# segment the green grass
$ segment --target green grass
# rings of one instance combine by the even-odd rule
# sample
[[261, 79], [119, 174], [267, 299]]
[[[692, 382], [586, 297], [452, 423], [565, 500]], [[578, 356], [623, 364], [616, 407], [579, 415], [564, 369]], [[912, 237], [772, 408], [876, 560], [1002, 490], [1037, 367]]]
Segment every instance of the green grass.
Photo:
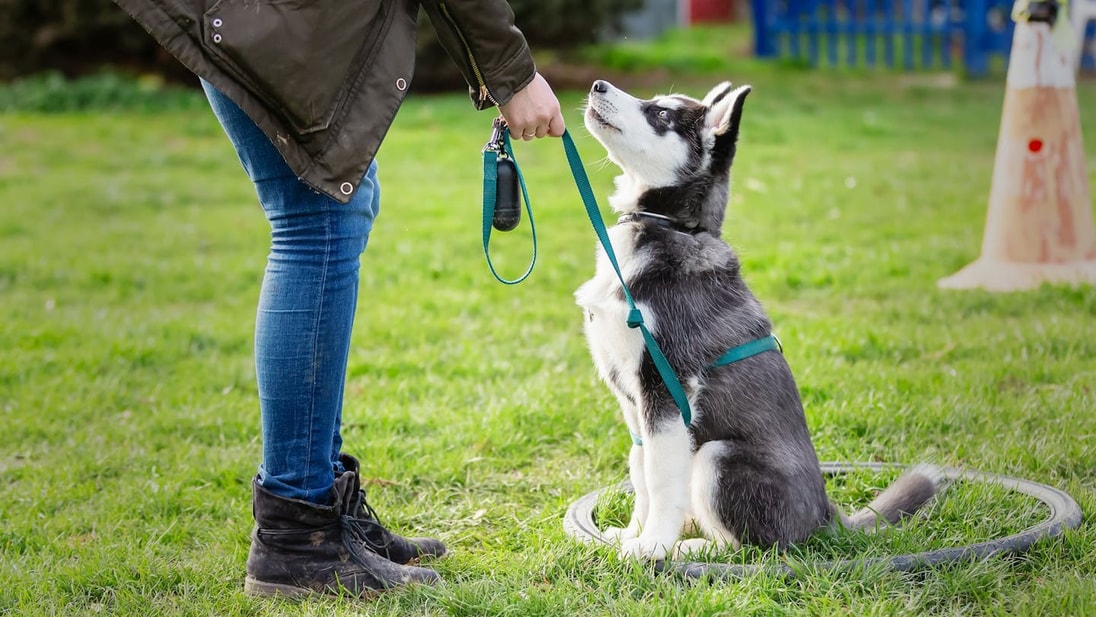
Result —
[[587, 46], [577, 51], [575, 55], [583, 61], [612, 69], [628, 71], [668, 70], [674, 72], [711, 72], [730, 69], [749, 61], [744, 59], [752, 53], [752, 31], [744, 24], [737, 25], [699, 26], [687, 28], [670, 28], [653, 40], [618, 40], [603, 44]]
[[[256, 600], [241, 593], [251, 520], [249, 486], [260, 452], [251, 347], [253, 314], [269, 233], [234, 154], [212, 116], [199, 104], [173, 102], [168, 109], [50, 114], [9, 111], [0, 116], [0, 423], [0, 614], [25, 615], [739, 615], [1083, 615], [1096, 613], [1096, 534], [1089, 523], [1020, 556], [946, 566], [926, 572], [813, 573], [791, 581], [765, 576], [734, 583], [689, 583], [574, 542], [561, 531], [562, 513], [580, 495], [623, 480], [629, 438], [587, 355], [572, 291], [592, 273], [593, 239], [557, 141], [516, 145], [533, 197], [541, 243], [538, 268], [525, 284], [506, 288], [490, 278], [479, 247], [479, 149], [489, 135], [490, 115], [473, 113], [463, 95], [413, 99], [405, 106], [380, 156], [383, 210], [363, 260], [362, 291], [349, 373], [345, 435], [347, 450], [361, 456], [372, 500], [393, 528], [443, 537], [454, 553], [436, 564], [448, 585], [393, 593], [369, 602], [331, 600], [294, 604]], [[925, 80], [790, 72], [747, 64], [729, 77], [755, 86], [747, 106], [725, 236], [740, 252], [748, 282], [769, 309], [800, 386], [820, 457], [827, 460], [930, 461], [1033, 479], [1069, 491], [1089, 514], [1096, 505], [1096, 288], [1051, 287], [1008, 295], [938, 290], [935, 283], [975, 258], [980, 247], [1003, 89], [997, 82], [937, 88]], [[724, 557], [735, 562], [858, 557], [952, 545], [1007, 534], [1046, 516], [1036, 502], [991, 488], [961, 483], [908, 527], [869, 537], [819, 537], [786, 556], [749, 551]], [[602, 199], [615, 174], [580, 125], [580, 93], [566, 93], [566, 115]], [[861, 505], [892, 476], [865, 474], [832, 480], [834, 496], [849, 507]], [[497, 264], [512, 275], [526, 263], [528, 235], [496, 235]], [[674, 82], [636, 91], [642, 96], [676, 87], [701, 96], [711, 81], [676, 76]], [[1084, 127], [1096, 127], [1096, 83], [1079, 88]], [[627, 516], [627, 502], [619, 495], [603, 504], [603, 516]], [[1096, 141], [1088, 139], [1088, 169], [1096, 187]]]

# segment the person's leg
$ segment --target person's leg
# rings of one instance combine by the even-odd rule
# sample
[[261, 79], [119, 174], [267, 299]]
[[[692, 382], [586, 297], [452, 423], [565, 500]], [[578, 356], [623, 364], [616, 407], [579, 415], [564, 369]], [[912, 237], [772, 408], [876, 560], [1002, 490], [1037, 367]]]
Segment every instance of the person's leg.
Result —
[[361, 493], [357, 473], [333, 466], [340, 448], [339, 426], [351, 330], [357, 297], [359, 263], [377, 210], [375, 164], [368, 171], [354, 199], [345, 206], [312, 190], [294, 175], [268, 139], [232, 101], [203, 81], [209, 102], [237, 151], [272, 228], [272, 242], [259, 302], [255, 336], [256, 367], [262, 420], [263, 461], [254, 480], [252, 509], [256, 523], [248, 556], [244, 592], [262, 596], [296, 596], [327, 593], [367, 594], [413, 583], [436, 583], [441, 578], [432, 570], [394, 563], [371, 547], [365, 526], [355, 516]]
[[261, 290], [255, 328], [255, 357], [262, 421], [263, 459], [259, 472], [259, 485], [274, 495], [321, 504], [329, 504], [341, 443], [339, 428], [350, 340], [357, 299], [359, 264], [379, 203], [375, 164], [370, 167], [352, 201], [345, 205], [317, 192], [298, 179], [266, 137], [232, 101], [203, 82], [210, 103], [238, 153], [244, 168], [254, 183], [259, 200], [272, 228], [272, 242]]

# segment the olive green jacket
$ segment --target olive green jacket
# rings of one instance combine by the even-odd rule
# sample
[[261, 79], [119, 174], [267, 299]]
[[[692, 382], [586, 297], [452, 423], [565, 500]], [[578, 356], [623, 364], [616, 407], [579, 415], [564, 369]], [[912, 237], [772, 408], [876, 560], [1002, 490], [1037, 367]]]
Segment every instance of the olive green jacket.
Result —
[[535, 67], [526, 41], [513, 22], [513, 13], [505, 0], [204, 0], [114, 0], [184, 65], [232, 99], [253, 119], [282, 154], [288, 164], [307, 184], [345, 204], [351, 198], [390, 126], [411, 82], [415, 58], [416, 21], [420, 3], [431, 19], [441, 41], [472, 88], [472, 97], [478, 109], [504, 104], [535, 77]]

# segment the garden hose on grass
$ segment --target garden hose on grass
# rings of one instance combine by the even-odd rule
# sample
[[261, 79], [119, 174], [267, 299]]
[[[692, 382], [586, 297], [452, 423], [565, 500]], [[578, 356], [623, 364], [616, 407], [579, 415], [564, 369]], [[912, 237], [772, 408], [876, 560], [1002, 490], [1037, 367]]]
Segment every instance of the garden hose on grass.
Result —
[[[951, 482], [965, 482], [991, 484], [1034, 498], [1049, 508], [1050, 516], [1042, 522], [1017, 533], [964, 546], [952, 547], [902, 555], [805, 563], [800, 567], [787, 564], [757, 565], [663, 560], [656, 563], [656, 571], [674, 572], [693, 578], [739, 579], [759, 574], [788, 578], [814, 571], [850, 571], [877, 568], [907, 571], [953, 562], [982, 559], [1004, 553], [1023, 553], [1039, 540], [1059, 536], [1066, 530], [1077, 528], [1082, 520], [1082, 513], [1076, 501], [1065, 492], [1036, 482], [1006, 476], [953, 468], [943, 468], [945, 479]], [[612, 545], [612, 541], [604, 537], [595, 520], [595, 510], [599, 497], [608, 490], [603, 488], [585, 495], [570, 506], [563, 520], [565, 533], [584, 542]], [[878, 471], [905, 468], [901, 465], [873, 463], [822, 463], [822, 472], [827, 475], [838, 475], [865, 470]], [[625, 482], [618, 488], [631, 492], [630, 483]]]

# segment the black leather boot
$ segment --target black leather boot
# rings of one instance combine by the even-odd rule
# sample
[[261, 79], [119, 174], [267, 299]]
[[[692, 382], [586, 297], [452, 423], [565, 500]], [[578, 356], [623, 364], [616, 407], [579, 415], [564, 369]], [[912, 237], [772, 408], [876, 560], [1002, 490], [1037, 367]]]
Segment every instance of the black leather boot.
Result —
[[423, 558], [435, 558], [443, 556], [448, 552], [446, 546], [438, 539], [417, 537], [406, 538], [392, 532], [383, 526], [373, 508], [367, 503], [365, 490], [361, 489], [359, 476], [360, 464], [356, 458], [346, 454], [340, 454], [340, 461], [346, 470], [346, 475], [353, 475], [353, 495], [349, 501], [348, 514], [354, 518], [358, 523], [369, 549], [398, 564], [407, 564]]
[[276, 496], [253, 481], [253, 511], [256, 525], [248, 558], [245, 591], [251, 595], [295, 597], [317, 594], [345, 594], [363, 596], [410, 584], [432, 584], [440, 581], [440, 577], [434, 570], [397, 564], [366, 548], [365, 531], [353, 517], [347, 515], [348, 501], [357, 494], [358, 481], [355, 473], [348, 472], [335, 479], [334, 504], [327, 506]]

